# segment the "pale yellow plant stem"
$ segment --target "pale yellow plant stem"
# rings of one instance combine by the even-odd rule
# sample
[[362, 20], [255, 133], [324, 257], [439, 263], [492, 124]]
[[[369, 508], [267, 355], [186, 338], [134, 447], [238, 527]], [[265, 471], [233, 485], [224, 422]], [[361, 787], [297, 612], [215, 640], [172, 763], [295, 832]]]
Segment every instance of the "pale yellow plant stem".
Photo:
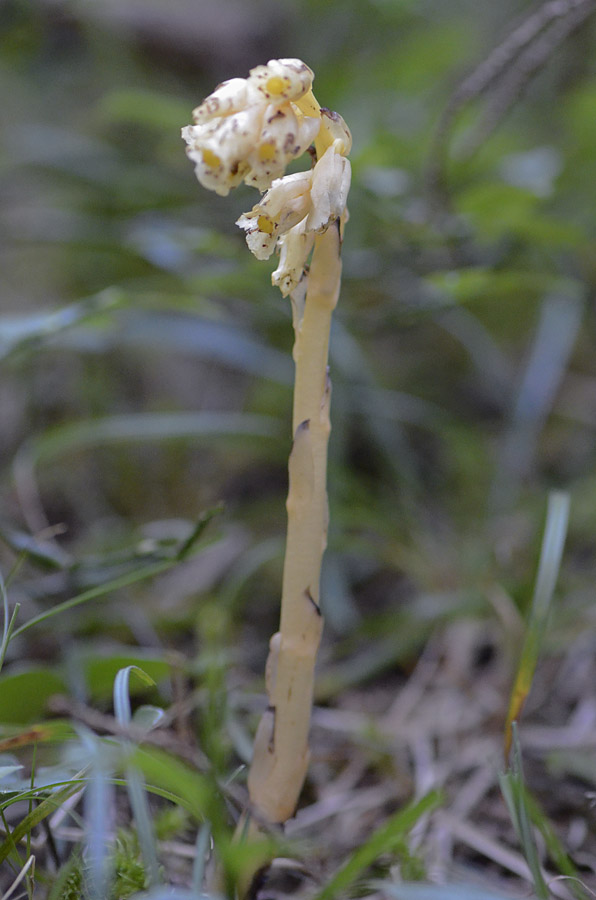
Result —
[[326, 232], [316, 236], [302, 321], [296, 321], [294, 414], [293, 419], [294, 440], [289, 462], [288, 527], [282, 591], [280, 631], [271, 639], [266, 677], [269, 706], [258, 727], [248, 781], [251, 802], [260, 815], [272, 823], [283, 823], [294, 813], [307, 771], [309, 756], [308, 739], [313, 692], [315, 662], [323, 625], [319, 602], [321, 561], [326, 544], [328, 517], [326, 484], [327, 448], [330, 429], [329, 413], [330, 385], [327, 369], [331, 317], [339, 296], [341, 272], [339, 223], [333, 223]]

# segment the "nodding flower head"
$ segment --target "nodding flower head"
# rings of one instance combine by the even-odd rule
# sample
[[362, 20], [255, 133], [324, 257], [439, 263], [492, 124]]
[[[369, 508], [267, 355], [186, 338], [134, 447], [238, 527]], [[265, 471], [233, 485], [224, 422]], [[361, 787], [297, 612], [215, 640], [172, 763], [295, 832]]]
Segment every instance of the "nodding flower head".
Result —
[[[266, 193], [252, 209], [238, 219], [237, 224], [245, 230], [248, 247], [258, 259], [268, 259], [277, 248], [280, 262], [271, 281], [280, 288], [283, 296], [304, 292], [306, 281], [303, 277], [316, 234], [324, 232], [334, 221], [347, 221], [346, 201], [350, 185], [351, 169], [347, 158], [352, 142], [350, 131], [340, 115], [320, 106], [312, 93], [313, 71], [299, 59], [278, 59], [252, 69], [247, 79], [234, 78], [221, 84], [193, 112], [194, 124], [181, 129], [188, 155], [195, 164], [195, 172], [201, 185], [225, 196], [232, 188], [244, 182]], [[314, 143], [312, 154], [317, 163], [309, 171], [285, 175], [286, 166]]]
[[193, 111], [194, 124], [182, 128], [182, 136], [187, 144], [187, 154], [195, 164], [195, 173], [202, 186], [226, 196], [231, 189], [243, 181], [263, 191], [269, 189], [273, 180], [284, 174], [287, 164], [303, 153], [318, 135], [321, 117], [306, 115], [294, 104], [310, 90], [314, 76], [309, 67], [298, 59], [280, 59], [252, 69], [248, 79], [235, 78], [223, 83]]
[[351, 177], [350, 161], [341, 154], [345, 144], [339, 138], [326, 151], [311, 171], [287, 176], [274, 181], [271, 188], [249, 213], [243, 214], [236, 223], [246, 231], [246, 238], [249, 248], [258, 259], [268, 259], [277, 246], [280, 251], [280, 264], [271, 278], [285, 296], [295, 288], [300, 280], [316, 234], [325, 231], [331, 223], [345, 216], [347, 198]]

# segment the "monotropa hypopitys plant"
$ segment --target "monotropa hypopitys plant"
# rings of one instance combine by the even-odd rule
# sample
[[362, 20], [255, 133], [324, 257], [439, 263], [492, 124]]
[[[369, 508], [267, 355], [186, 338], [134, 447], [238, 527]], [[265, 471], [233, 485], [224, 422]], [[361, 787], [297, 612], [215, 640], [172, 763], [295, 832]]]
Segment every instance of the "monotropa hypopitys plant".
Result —
[[[248, 780], [250, 800], [259, 817], [273, 823], [282, 823], [293, 816], [306, 775], [309, 757], [308, 739], [313, 692], [315, 662], [323, 626], [320, 598], [320, 570], [327, 539], [328, 519], [326, 477], [331, 387], [328, 372], [328, 352], [331, 317], [339, 296], [341, 272], [340, 252], [351, 170], [347, 155], [351, 148], [351, 134], [340, 115], [320, 106], [312, 93], [313, 71], [299, 59], [279, 59], [252, 69], [248, 78], [234, 78], [222, 84], [193, 111], [194, 123], [181, 131], [200, 184], [224, 196], [241, 182], [257, 187], [263, 194], [253, 208], [238, 219], [251, 252], [263, 261], [276, 252], [280, 258], [271, 279], [285, 297], [289, 295], [293, 309], [295, 378], [293, 414], [293, 443], [289, 461], [288, 527], [282, 591], [280, 630], [271, 638], [266, 670], [267, 708], [258, 726]], [[306, 152], [310, 165], [306, 171], [285, 175], [286, 166]]]

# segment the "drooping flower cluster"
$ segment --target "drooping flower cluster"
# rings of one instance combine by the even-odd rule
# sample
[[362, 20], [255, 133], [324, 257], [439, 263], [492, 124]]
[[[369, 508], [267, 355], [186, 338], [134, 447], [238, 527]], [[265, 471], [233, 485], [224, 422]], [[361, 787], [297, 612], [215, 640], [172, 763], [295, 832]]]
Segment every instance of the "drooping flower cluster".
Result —
[[309, 91], [314, 77], [309, 67], [298, 59], [281, 59], [252, 69], [248, 79], [236, 78], [224, 82], [193, 111], [194, 125], [186, 126], [181, 133], [187, 144], [187, 154], [194, 163], [197, 178], [203, 186], [223, 196], [243, 181], [265, 191], [273, 180], [282, 175], [288, 163], [303, 153], [319, 133], [320, 121], [316, 116], [303, 115], [294, 102]]
[[[258, 259], [268, 259], [276, 249], [280, 255], [279, 265], [272, 275], [272, 282], [280, 288], [283, 296], [293, 293], [302, 279], [316, 234], [323, 232], [335, 221], [347, 219], [346, 203], [352, 171], [347, 156], [351, 148], [351, 135], [341, 116], [318, 105], [311, 91], [313, 73], [306, 64], [296, 59], [282, 59], [251, 69], [249, 79], [235, 78], [221, 84], [193, 113], [195, 124], [182, 129], [182, 135], [187, 143], [187, 154], [194, 161], [197, 178], [204, 187], [224, 195], [243, 181], [267, 192], [251, 211], [241, 216], [236, 223], [245, 230], [248, 247]], [[284, 176], [286, 166], [314, 142], [319, 159], [309, 171]]]
[[271, 188], [251, 211], [241, 216], [236, 223], [246, 231], [246, 238], [249, 248], [258, 259], [268, 259], [276, 247], [280, 250], [280, 263], [272, 277], [273, 283], [278, 286], [284, 296], [294, 290], [300, 280], [316, 234], [325, 231], [330, 224], [344, 215], [351, 176], [350, 164], [337, 147], [340, 141], [335, 141], [325, 152], [310, 172], [289, 175], [274, 181]]

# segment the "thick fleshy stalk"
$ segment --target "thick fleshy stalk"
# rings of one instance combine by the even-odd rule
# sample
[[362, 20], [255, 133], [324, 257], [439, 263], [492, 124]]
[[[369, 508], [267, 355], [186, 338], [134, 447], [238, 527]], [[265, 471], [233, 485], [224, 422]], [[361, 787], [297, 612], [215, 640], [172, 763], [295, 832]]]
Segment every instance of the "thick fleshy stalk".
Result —
[[294, 357], [296, 369], [293, 418], [294, 440], [289, 462], [288, 527], [282, 591], [280, 631], [271, 638], [267, 672], [268, 706], [257, 731], [248, 782], [251, 801], [258, 813], [272, 823], [283, 823], [294, 813], [306, 774], [309, 758], [308, 738], [313, 694], [315, 662], [323, 625], [319, 602], [321, 563], [327, 540], [328, 513], [326, 483], [327, 447], [330, 430], [329, 412], [331, 387], [327, 369], [331, 316], [338, 300], [341, 274], [340, 230], [338, 221], [321, 234], [316, 235], [302, 320], [295, 321], [296, 334]]

